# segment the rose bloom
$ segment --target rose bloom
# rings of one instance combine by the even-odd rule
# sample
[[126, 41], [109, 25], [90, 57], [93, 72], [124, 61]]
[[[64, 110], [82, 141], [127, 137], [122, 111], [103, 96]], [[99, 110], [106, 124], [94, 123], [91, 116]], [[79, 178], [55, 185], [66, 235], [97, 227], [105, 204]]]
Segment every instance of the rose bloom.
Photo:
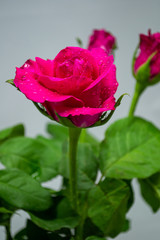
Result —
[[106, 52], [102, 49], [92, 49], [91, 51], [77, 47], [67, 47], [59, 52], [54, 60], [46, 60], [36, 57], [35, 61], [31, 60], [27, 60], [23, 66], [19, 68], [16, 68], [16, 75], [14, 81], [15, 86], [23, 93], [24, 93], [27, 98], [44, 106], [47, 112], [54, 120], [59, 121], [58, 116], [68, 118], [76, 127], [88, 127], [97, 122], [104, 111], [114, 110], [115, 100], [114, 95], [117, 89], [118, 84], [116, 78], [116, 68], [113, 62], [113, 56], [107, 56]]
[[88, 49], [91, 50], [93, 48], [103, 48], [108, 54], [112, 53], [112, 51], [116, 46], [116, 39], [112, 34], [108, 32], [103, 29], [101, 30], [94, 30], [92, 34], [89, 39]]
[[134, 65], [134, 70], [135, 74], [136, 74], [138, 70], [148, 59], [151, 55], [151, 54], [155, 53], [155, 54], [151, 60], [150, 65], [150, 79], [154, 78], [156, 75], [160, 74], [160, 33], [156, 33], [152, 34], [151, 33], [150, 29], [148, 32], [148, 35], [140, 34], [139, 53], [137, 57], [136, 58]]

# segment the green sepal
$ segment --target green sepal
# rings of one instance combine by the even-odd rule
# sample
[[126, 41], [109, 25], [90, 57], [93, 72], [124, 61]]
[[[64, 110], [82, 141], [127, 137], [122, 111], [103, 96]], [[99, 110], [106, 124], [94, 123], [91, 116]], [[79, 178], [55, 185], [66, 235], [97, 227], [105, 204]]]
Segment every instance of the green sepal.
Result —
[[[148, 87], [146, 86], [151, 85], [157, 82], [157, 80], [152, 79], [151, 80], [150, 74], [151, 76], [150, 65], [151, 61], [155, 55], [157, 53], [155, 52], [151, 54], [148, 58], [146, 62], [139, 67], [136, 73], [134, 73], [134, 76], [138, 82], [144, 85], [144, 87]], [[134, 62], [135, 64], [135, 59]], [[133, 66], [134, 68], [134, 63]], [[151, 81], [153, 80], [153, 82]]]
[[69, 121], [69, 119], [65, 117], [61, 117], [57, 112], [55, 112], [56, 116], [57, 116], [59, 121], [57, 122], [67, 127], [78, 128], [78, 127], [74, 125], [71, 121], [70, 119]]
[[14, 83], [14, 79], [8, 79], [10, 80], [6, 80], [6, 82], [17, 88]]
[[35, 102], [32, 101], [35, 106], [39, 111], [40, 113], [52, 120], [54, 120], [47, 112], [43, 106], [39, 103]]
[[116, 109], [121, 103], [122, 100], [125, 95], [128, 95], [129, 97], [128, 93], [125, 93], [123, 94], [118, 98], [117, 103], [116, 101], [114, 108], [115, 106], [115, 110], [111, 110], [109, 114], [107, 116], [107, 112], [105, 112], [101, 115], [100, 120], [96, 122], [96, 123], [89, 127], [87, 128], [90, 128], [104, 125], [105, 124], [109, 121]]

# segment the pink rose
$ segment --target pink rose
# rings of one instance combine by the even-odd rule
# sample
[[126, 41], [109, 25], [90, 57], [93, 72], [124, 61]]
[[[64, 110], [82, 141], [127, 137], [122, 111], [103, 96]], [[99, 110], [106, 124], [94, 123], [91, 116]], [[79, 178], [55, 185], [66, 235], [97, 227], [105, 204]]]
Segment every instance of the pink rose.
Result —
[[77, 47], [67, 47], [59, 52], [54, 60], [46, 60], [36, 57], [35, 61], [31, 60], [27, 60], [23, 66], [19, 68], [16, 68], [16, 75], [14, 81], [14, 83], [19, 90], [26, 95], [27, 98], [44, 106], [47, 112], [54, 120], [59, 121], [58, 116], [67, 118], [75, 125], [79, 127], [87, 127], [92, 125], [97, 121], [98, 121], [103, 112], [110, 110], [114, 110], [115, 100], [114, 95], [117, 89], [118, 84], [116, 78], [116, 68], [113, 62], [113, 56], [107, 56], [106, 52], [102, 49], [93, 49], [91, 51]]
[[102, 29], [103, 30], [94, 30], [92, 35], [90, 36], [89, 40], [88, 49], [91, 50], [93, 48], [103, 48], [108, 54], [112, 53], [112, 51], [115, 47], [116, 49], [116, 38], [110, 33]]
[[155, 53], [155, 54], [151, 59], [149, 66], [149, 79], [151, 79], [151, 80], [160, 73], [160, 33], [156, 33], [152, 34], [151, 33], [150, 29], [148, 32], [148, 35], [140, 34], [139, 53], [135, 60], [134, 65], [134, 71], [135, 75], [136, 75], [141, 66], [146, 63], [148, 59], [151, 55]]

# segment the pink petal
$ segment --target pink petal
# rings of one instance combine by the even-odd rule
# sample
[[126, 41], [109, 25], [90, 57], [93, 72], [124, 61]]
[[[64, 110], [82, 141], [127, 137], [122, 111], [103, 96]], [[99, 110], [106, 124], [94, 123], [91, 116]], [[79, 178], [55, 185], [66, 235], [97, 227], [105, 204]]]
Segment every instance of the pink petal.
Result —
[[116, 79], [116, 69], [115, 65], [111, 65], [107, 72], [104, 73], [93, 83], [85, 90], [84, 90], [80, 96], [80, 99], [82, 99], [84, 103], [87, 103], [87, 106], [92, 107], [100, 107], [103, 102], [111, 96], [113, 96], [115, 93], [117, 89], [118, 85], [118, 83]]
[[51, 76], [53, 76], [53, 69], [54, 61], [52, 60], [45, 60], [38, 57], [34, 58], [36, 59], [36, 61], [39, 71], [42, 75]]
[[83, 91], [93, 80], [89, 78], [78, 76], [73, 76], [66, 78], [59, 78], [44, 76], [38, 76], [38, 82], [45, 87], [50, 90], [58, 92], [60, 94], [70, 94], [74, 96], [76, 96], [78, 93]]
[[25, 94], [27, 98], [35, 102], [43, 103], [43, 102], [47, 101], [56, 102], [60, 102], [71, 98], [73, 102], [78, 103], [76, 102], [80, 102], [82, 105], [82, 101], [77, 98], [70, 95], [62, 95], [52, 91], [46, 88], [36, 81], [35, 77], [33, 76], [31, 71], [30, 70], [27, 74], [24, 69], [20, 68], [17, 68], [16, 72], [16, 76], [14, 80], [14, 82], [17, 88], [19, 88], [21, 92]]

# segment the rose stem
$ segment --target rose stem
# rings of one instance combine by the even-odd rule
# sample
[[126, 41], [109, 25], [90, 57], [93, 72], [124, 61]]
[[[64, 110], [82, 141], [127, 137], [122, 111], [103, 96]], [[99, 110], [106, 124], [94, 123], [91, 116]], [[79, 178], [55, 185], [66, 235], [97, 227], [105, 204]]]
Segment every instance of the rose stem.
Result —
[[8, 223], [5, 225], [6, 231], [6, 240], [12, 240], [12, 238], [10, 232], [10, 223]]
[[80, 136], [81, 130], [80, 128], [69, 128], [69, 161], [70, 179], [70, 186], [71, 202], [73, 207], [74, 207], [76, 211], [78, 206], [77, 189], [77, 163], [76, 159], [77, 157], [77, 153], [78, 141]]
[[133, 96], [129, 112], [128, 116], [131, 116], [129, 117], [133, 116], [136, 109], [137, 104], [140, 97], [146, 86], [145, 87], [145, 83], [144, 85], [139, 83], [138, 81], [135, 86], [134, 96]]

